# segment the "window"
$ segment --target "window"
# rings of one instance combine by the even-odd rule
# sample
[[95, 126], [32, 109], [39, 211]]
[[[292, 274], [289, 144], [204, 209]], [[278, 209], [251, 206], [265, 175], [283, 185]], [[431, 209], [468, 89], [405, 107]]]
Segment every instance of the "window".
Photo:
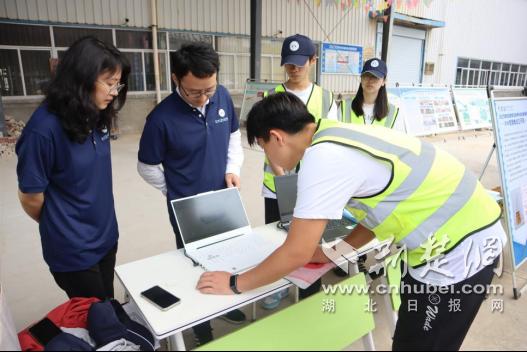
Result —
[[470, 67], [472, 68], [479, 69], [481, 64], [481, 61], [479, 60], [472, 60], [471, 58], [470, 63]]
[[483, 61], [476, 59], [458, 58], [458, 65], [456, 69], [456, 77], [455, 84], [462, 86], [500, 85], [505, 86], [509, 86], [524, 85], [526, 82], [527, 70], [527, 66], [523, 65], [497, 62]]
[[461, 85], [462, 84], [461, 82], [462, 70], [463, 69], [459, 68], [457, 70], [456, 76], [456, 80], [455, 84], [457, 85]]
[[[232, 90], [243, 90], [245, 87], [245, 83], [250, 76], [250, 40], [248, 37], [218, 36], [215, 40], [216, 49], [220, 56], [220, 83]], [[263, 39], [261, 48], [262, 52], [261, 63], [261, 80], [283, 82], [286, 78], [284, 69], [280, 66], [282, 41], [278, 40]]]
[[203, 42], [207, 43], [211, 45], [213, 44], [213, 38], [211, 35], [207, 35], [191, 33], [187, 33], [169, 32], [169, 37], [170, 51], [175, 51], [179, 50], [181, 46], [185, 43], [194, 42]]
[[458, 67], [468, 67], [469, 65], [469, 61], [468, 59], [460, 58], [458, 60]]
[[51, 54], [49, 50], [44, 51], [42, 50], [21, 50], [21, 56], [24, 74], [24, 79], [26, 90], [26, 95], [42, 95], [45, 87], [50, 79], [50, 62]]
[[[118, 30], [116, 30], [116, 39], [118, 48], [143, 49], [153, 49], [152, 32], [148, 31], [119, 30]], [[158, 32], [158, 50], [167, 50], [166, 39], [166, 32]]]
[[130, 62], [131, 70], [128, 81], [128, 91], [144, 91], [145, 86], [143, 76], [143, 66], [142, 53], [129, 52], [125, 52], [124, 54]]
[[42, 46], [51, 47], [51, 40], [49, 26], [29, 25], [25, 25], [4, 23], [0, 23], [0, 45], [21, 46]]
[[[151, 91], [155, 90], [155, 84], [154, 63], [153, 59], [154, 59], [153, 53], [145, 53], [145, 59], [146, 81], [146, 90]], [[159, 53], [159, 64], [160, 86], [160, 90], [168, 90], [167, 81], [166, 58], [166, 53]]]
[[235, 74], [235, 55], [220, 55], [220, 70], [218, 79], [219, 83], [226, 87], [228, 89], [235, 89], [235, 78], [234, 80]]
[[[44, 25], [0, 23], [0, 89], [3, 96], [22, 96], [41, 95], [50, 77], [51, 58], [57, 54], [59, 62], [70, 45], [84, 36], [93, 36], [105, 42], [115, 45], [130, 61], [131, 71], [129, 78], [129, 92], [143, 92], [155, 90], [154, 63], [151, 31], [144, 29], [115, 29], [91, 26], [87, 27], [60, 25]], [[220, 55], [220, 66], [219, 81], [231, 90], [243, 90], [250, 75], [250, 41], [248, 36], [218, 36], [199, 33], [158, 31], [158, 39], [160, 86], [163, 91], [169, 91], [171, 87], [169, 54], [179, 49], [183, 43], [200, 41], [213, 45]], [[262, 39], [262, 79], [278, 82], [283, 82], [286, 78], [285, 70], [280, 66], [282, 39]], [[315, 80], [317, 71], [313, 70], [313, 80]]]
[[53, 33], [55, 41], [55, 45], [58, 47], [62, 47], [66, 48], [70, 46], [77, 40], [83, 37], [88, 36], [92, 36], [100, 40], [111, 44], [113, 43], [112, 32], [110, 29], [79, 28], [73, 27], [57, 27], [53, 26]]
[[0, 87], [2, 96], [15, 96], [24, 95], [23, 90], [21, 74], [19, 63], [17, 50], [12, 50], [0, 49]]

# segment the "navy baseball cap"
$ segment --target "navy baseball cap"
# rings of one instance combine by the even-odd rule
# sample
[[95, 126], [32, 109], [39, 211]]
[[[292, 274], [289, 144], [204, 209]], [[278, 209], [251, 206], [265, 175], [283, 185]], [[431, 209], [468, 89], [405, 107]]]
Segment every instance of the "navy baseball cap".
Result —
[[304, 66], [309, 58], [315, 55], [316, 51], [315, 47], [311, 39], [306, 36], [298, 34], [288, 37], [284, 40], [281, 52], [281, 66], [288, 64], [292, 64], [298, 66]]
[[372, 74], [378, 78], [385, 78], [387, 74], [387, 67], [384, 61], [380, 59], [376, 58], [372, 58], [374, 59], [367, 60], [364, 65], [363, 68], [361, 75], [365, 73], [370, 73]]

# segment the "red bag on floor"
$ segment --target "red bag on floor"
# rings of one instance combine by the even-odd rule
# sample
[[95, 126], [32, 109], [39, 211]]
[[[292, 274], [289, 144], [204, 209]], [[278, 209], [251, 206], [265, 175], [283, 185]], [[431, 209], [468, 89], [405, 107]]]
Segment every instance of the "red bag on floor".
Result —
[[[89, 309], [93, 303], [101, 302], [98, 298], [73, 298], [52, 310], [46, 317], [52, 321], [58, 328], [78, 328], [87, 329], [87, 318]], [[45, 347], [33, 338], [29, 332], [29, 328], [27, 328], [18, 334], [18, 336], [22, 351], [43, 351]]]

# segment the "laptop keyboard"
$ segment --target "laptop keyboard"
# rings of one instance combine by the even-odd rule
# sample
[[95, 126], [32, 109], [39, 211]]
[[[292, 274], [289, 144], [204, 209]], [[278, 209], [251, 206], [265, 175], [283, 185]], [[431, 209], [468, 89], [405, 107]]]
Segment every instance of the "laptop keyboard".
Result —
[[238, 272], [256, 266], [268, 257], [278, 246], [264, 239], [258, 235], [250, 234], [252, 235], [243, 235], [239, 237], [202, 248], [196, 251], [193, 255], [198, 262], [207, 270], [212, 271], [219, 271]]
[[343, 226], [348, 226], [352, 224], [347, 220], [343, 219], [339, 220], [329, 220], [326, 227], [325, 231], [328, 231], [335, 230]]

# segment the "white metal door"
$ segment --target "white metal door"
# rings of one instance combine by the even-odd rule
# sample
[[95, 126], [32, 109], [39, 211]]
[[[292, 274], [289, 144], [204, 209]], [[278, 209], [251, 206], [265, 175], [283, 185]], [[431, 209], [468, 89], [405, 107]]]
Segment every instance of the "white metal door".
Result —
[[399, 26], [394, 26], [394, 31], [392, 37], [390, 47], [390, 56], [388, 66], [388, 79], [391, 86], [397, 82], [401, 84], [418, 83], [422, 83], [423, 59], [423, 55], [426, 33], [427, 31]]

